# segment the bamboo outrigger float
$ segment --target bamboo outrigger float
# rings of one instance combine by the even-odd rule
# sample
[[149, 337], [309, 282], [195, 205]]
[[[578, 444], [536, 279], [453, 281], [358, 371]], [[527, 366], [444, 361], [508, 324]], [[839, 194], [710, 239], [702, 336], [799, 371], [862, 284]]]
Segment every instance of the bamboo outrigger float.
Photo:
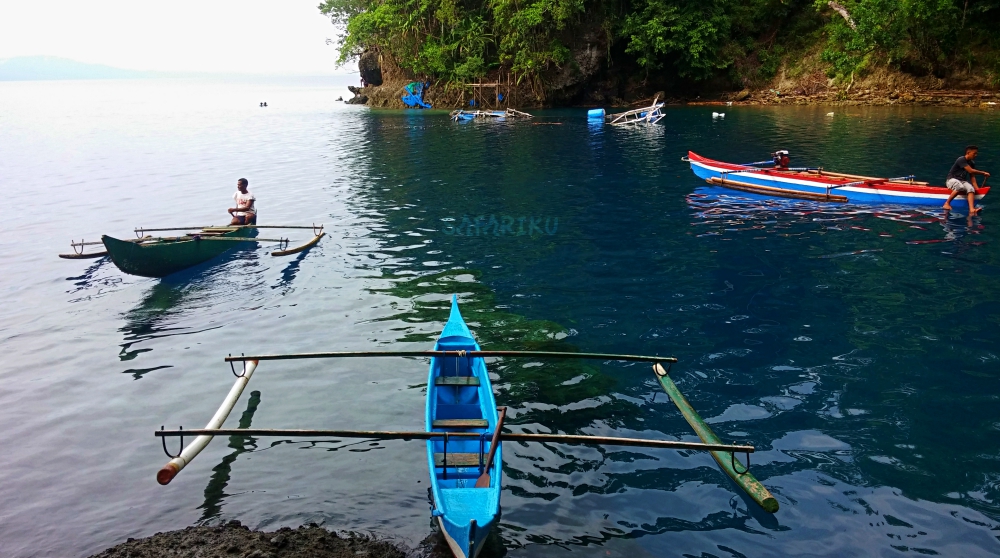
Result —
[[[724, 444], [698, 415], [670, 378], [667, 370], [677, 360], [671, 357], [539, 351], [482, 351], [459, 313], [457, 298], [453, 297], [450, 317], [433, 351], [407, 351], [333, 352], [225, 357], [237, 378], [223, 402], [203, 429], [156, 430], [170, 459], [156, 474], [157, 482], [166, 485], [207, 446], [214, 436], [353, 438], [377, 440], [420, 440], [426, 442], [435, 519], [456, 558], [474, 558], [484, 546], [484, 541], [498, 521], [502, 474], [502, 445], [503, 441], [621, 446], [710, 452], [726, 474], [768, 513], [778, 511], [778, 501], [748, 471], [753, 446]], [[694, 442], [582, 435], [503, 432], [506, 407], [497, 408], [484, 358], [490, 357], [570, 358], [651, 362], [660, 384], [702, 441]], [[388, 431], [221, 428], [261, 361], [340, 358], [376, 358], [381, 357], [430, 357], [424, 431]], [[181, 437], [181, 451], [175, 455], [168, 452], [165, 437]], [[746, 465], [738, 464], [735, 453], [746, 453]], [[194, 440], [184, 447], [184, 436], [195, 436]], [[233, 365], [238, 361], [244, 365], [239, 374]]]
[[639, 108], [623, 112], [610, 114], [605, 117], [610, 125], [619, 126], [645, 124], [656, 124], [665, 116], [661, 109], [665, 103], [658, 101], [658, 95], [648, 107]]
[[[167, 276], [212, 259], [234, 248], [255, 246], [259, 242], [278, 242], [280, 249], [272, 252], [272, 256], [284, 256], [304, 251], [318, 243], [324, 235], [323, 225], [301, 226], [236, 225], [217, 227], [177, 227], [148, 229], [138, 228], [134, 231], [137, 238], [124, 240], [104, 235], [101, 242], [71, 242], [74, 254], [59, 254], [62, 259], [82, 259], [109, 256], [114, 264], [123, 272], [134, 275], [158, 278]], [[257, 237], [258, 229], [311, 229], [315, 237], [299, 247], [288, 248], [289, 240], [285, 238], [270, 239]], [[153, 237], [144, 233], [165, 231], [198, 231], [170, 237]], [[86, 246], [102, 244], [107, 249], [99, 252], [86, 253]]]

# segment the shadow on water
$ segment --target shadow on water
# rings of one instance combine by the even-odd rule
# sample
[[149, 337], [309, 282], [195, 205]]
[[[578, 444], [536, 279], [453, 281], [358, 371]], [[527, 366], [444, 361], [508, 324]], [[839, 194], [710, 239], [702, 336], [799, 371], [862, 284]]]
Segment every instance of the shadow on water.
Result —
[[[220, 463], [214, 467], [209, 482], [204, 491], [204, 503], [198, 508], [203, 510], [199, 523], [204, 524], [220, 516], [226, 495], [225, 490], [231, 477], [232, 465], [241, 454], [254, 451], [256, 447], [256, 438], [243, 436], [230, 436], [229, 445], [234, 451], [224, 457]], [[244, 429], [250, 428], [255, 413], [260, 403], [260, 391], [252, 391], [246, 409], [242, 414], [237, 428]]]
[[282, 296], [291, 292], [291, 285], [295, 278], [299, 270], [301, 263], [312, 250], [310, 249], [302, 252], [285, 265], [281, 272], [281, 279], [270, 288], [275, 289], [281, 289]]
[[[122, 285], [123, 278], [111, 261], [109, 257], [105, 256], [95, 261], [88, 266], [80, 276], [67, 277], [66, 281], [73, 281], [73, 287], [66, 293], [73, 294], [81, 293], [79, 297], [69, 301], [72, 302], [81, 302], [112, 288]], [[96, 288], [97, 294], [93, 292]]]
[[[222, 289], [225, 284], [233, 282], [244, 282], [244, 278], [254, 276], [253, 270], [260, 266], [258, 254], [251, 248], [232, 250], [215, 259], [158, 280], [149, 287], [138, 304], [123, 315], [125, 324], [118, 330], [125, 335], [118, 355], [121, 362], [131, 362], [144, 353], [153, 351], [152, 347], [133, 348], [134, 346], [168, 337], [194, 334], [223, 327], [224, 323], [212, 322], [192, 322], [188, 317], [191, 313], [201, 310], [218, 307], [223, 303], [233, 301], [240, 289]], [[170, 364], [140, 368], [130, 368], [123, 371], [138, 380], [148, 373], [172, 367]]]

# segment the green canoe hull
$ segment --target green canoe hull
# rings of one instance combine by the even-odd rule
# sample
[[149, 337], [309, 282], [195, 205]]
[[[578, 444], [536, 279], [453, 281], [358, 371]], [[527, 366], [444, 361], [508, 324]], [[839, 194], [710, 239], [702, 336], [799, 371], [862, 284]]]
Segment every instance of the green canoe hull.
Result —
[[[236, 248], [251, 246], [253, 242], [223, 241], [209, 240], [186, 237], [143, 243], [122, 240], [104, 235], [102, 240], [113, 263], [124, 273], [146, 277], [161, 278], [210, 260]], [[257, 229], [235, 229], [218, 236], [229, 237], [256, 237]]]

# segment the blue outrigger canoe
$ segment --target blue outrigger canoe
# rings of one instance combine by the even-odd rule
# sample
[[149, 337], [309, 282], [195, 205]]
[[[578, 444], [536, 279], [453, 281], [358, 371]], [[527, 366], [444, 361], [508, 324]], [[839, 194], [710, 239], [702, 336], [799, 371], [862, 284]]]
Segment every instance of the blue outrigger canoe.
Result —
[[[227, 397], [204, 429], [157, 430], [156, 435], [162, 437], [164, 450], [171, 459], [157, 473], [157, 482], [166, 485], [217, 436], [249, 436], [357, 438], [371, 440], [425, 440], [433, 501], [432, 515], [455, 558], [477, 558], [499, 521], [503, 459], [501, 438], [516, 442], [584, 444], [709, 451], [729, 478], [766, 511], [774, 514], [780, 505], [770, 492], [747, 470], [753, 446], [723, 444], [692, 407], [669, 377], [670, 364], [677, 361], [671, 357], [537, 351], [482, 351], [465, 323], [453, 294], [449, 318], [432, 351], [381, 351], [281, 354], [227, 357], [229, 363], [242, 362], [243, 367]], [[652, 440], [603, 436], [517, 432], [501, 434], [506, 409], [497, 407], [485, 363], [484, 357], [576, 358], [654, 363], [654, 375], [702, 442], [671, 440]], [[424, 431], [301, 430], [244, 428], [226, 429], [222, 426], [261, 361], [363, 357], [417, 357], [430, 356]], [[164, 438], [182, 436], [182, 449], [176, 454], [168, 452]], [[735, 452], [747, 452], [746, 466], [735, 460]], [[183, 436], [195, 436], [191, 442], [183, 446]]]
[[[432, 357], [429, 369], [426, 408], [426, 432], [479, 432], [482, 437], [451, 439], [444, 437], [427, 440], [427, 450], [434, 509], [432, 514], [437, 520], [446, 541], [457, 558], [475, 558], [481, 550], [487, 537], [499, 519], [502, 470], [502, 447], [498, 447], [489, 472], [491, 481], [488, 488], [476, 488], [476, 482], [483, 472], [482, 466], [490, 450], [491, 437], [498, 420], [497, 406], [483, 357], [448, 357]], [[457, 298], [453, 295], [450, 316], [435, 346], [434, 351], [481, 351], [460, 313]]]

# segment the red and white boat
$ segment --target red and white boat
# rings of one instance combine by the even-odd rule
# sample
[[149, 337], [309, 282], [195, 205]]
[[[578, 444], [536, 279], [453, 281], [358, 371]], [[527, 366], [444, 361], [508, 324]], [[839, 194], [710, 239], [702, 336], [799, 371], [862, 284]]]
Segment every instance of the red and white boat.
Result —
[[[715, 185], [759, 194], [824, 201], [863, 203], [926, 205], [942, 206], [952, 192], [948, 188], [915, 181], [912, 176], [891, 178], [880, 178], [831, 172], [818, 168], [787, 168], [787, 152], [776, 152], [775, 160], [749, 164], [734, 164], [709, 159], [689, 151], [687, 161], [696, 175]], [[961, 194], [952, 201], [953, 206], [967, 206], [967, 196]], [[976, 189], [975, 199], [980, 201], [989, 191], [989, 186]], [[779, 166], [783, 154], [786, 166]]]

